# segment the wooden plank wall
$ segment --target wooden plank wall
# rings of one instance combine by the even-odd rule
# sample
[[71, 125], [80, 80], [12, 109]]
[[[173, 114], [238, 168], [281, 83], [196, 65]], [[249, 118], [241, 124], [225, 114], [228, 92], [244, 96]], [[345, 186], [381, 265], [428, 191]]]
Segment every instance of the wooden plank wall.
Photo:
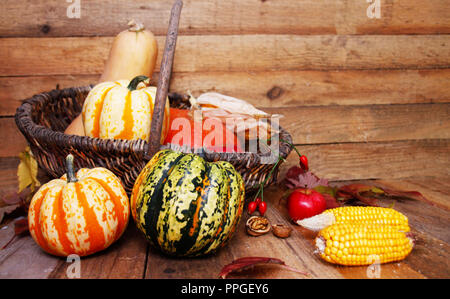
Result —
[[[376, 178], [395, 179], [414, 176], [448, 176], [450, 167], [450, 6], [447, 0], [380, 0], [380, 18], [369, 18], [366, 13], [370, 4], [365, 0], [184, 0], [171, 90], [181, 92], [189, 90], [195, 95], [208, 91], [216, 91], [244, 99], [269, 112], [285, 114], [281, 124], [290, 131], [301, 152], [309, 156], [311, 166], [318, 175], [335, 180], [368, 179]], [[114, 36], [124, 28], [129, 18], [140, 20], [156, 34], [162, 52], [172, 1], [154, 0], [115, 1], [109, 0], [82, 0], [80, 19], [67, 17], [67, 9], [70, 4], [63, 0], [3, 0], [0, 12], [0, 126], [3, 137], [0, 141], [0, 158], [3, 164], [17, 155], [26, 143], [16, 128], [13, 116], [21, 100], [34, 94], [60, 87], [79, 86], [97, 82]], [[288, 164], [295, 164], [297, 160], [291, 155]]]

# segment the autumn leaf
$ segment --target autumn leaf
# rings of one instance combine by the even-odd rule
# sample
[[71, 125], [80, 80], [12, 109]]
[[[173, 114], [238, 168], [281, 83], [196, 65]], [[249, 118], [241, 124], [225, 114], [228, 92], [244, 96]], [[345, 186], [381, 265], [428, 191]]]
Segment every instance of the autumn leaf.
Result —
[[422, 194], [416, 191], [402, 191], [382, 188], [375, 186], [355, 183], [346, 185], [336, 188], [335, 197], [339, 203], [375, 206], [379, 206], [380, 202], [388, 200], [396, 201], [407, 200], [420, 200], [433, 205], [433, 203], [425, 198]]
[[276, 264], [288, 270], [307, 276], [310, 274], [300, 271], [296, 269], [286, 265], [285, 262], [277, 258], [265, 257], [242, 257], [244, 258], [239, 258], [233, 261], [229, 264], [224, 266], [219, 274], [219, 278], [225, 279], [231, 273], [241, 271], [245, 269], [251, 268], [263, 264]]
[[[296, 171], [295, 168], [290, 170], [286, 176], [285, 181], [286, 186], [291, 189], [304, 188], [312, 189], [318, 186], [328, 186], [328, 180], [326, 179], [320, 178], [313, 173], [309, 171]], [[299, 168], [296, 165], [295, 167]]]
[[38, 170], [38, 166], [37, 162], [34, 158], [29, 147], [27, 147], [24, 151], [19, 154], [20, 161], [17, 172], [19, 187], [18, 193], [22, 192], [22, 191], [28, 187], [29, 187], [32, 193], [35, 189], [41, 185], [37, 178]]
[[11, 244], [16, 238], [29, 233], [28, 220], [28, 218], [26, 217], [18, 217], [18, 218], [14, 220], [14, 234], [8, 242], [0, 248], [0, 250], [3, 250]]
[[30, 192], [29, 188], [28, 188], [19, 193], [14, 192], [4, 195], [0, 197], [0, 224], [2, 224], [5, 218], [10, 219], [15, 216], [23, 214], [27, 212], [28, 208], [27, 203], [32, 194]]

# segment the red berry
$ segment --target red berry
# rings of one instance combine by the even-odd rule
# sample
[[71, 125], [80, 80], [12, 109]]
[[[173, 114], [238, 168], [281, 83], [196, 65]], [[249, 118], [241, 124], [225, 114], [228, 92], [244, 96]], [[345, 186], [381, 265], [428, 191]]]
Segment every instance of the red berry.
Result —
[[257, 197], [255, 200], [255, 201], [257, 205], [258, 207], [261, 202], [261, 198]]
[[248, 213], [251, 214], [256, 210], [257, 206], [257, 205], [256, 201], [253, 201], [249, 203], [248, 206]]
[[299, 161], [300, 159], [300, 164], [301, 168], [307, 171], [309, 167], [308, 166], [308, 160], [306, 156], [305, 155], [301, 155], [303, 156], [300, 156]]
[[263, 201], [261, 203], [260, 201], [259, 208], [259, 212], [261, 216], [265, 216], [264, 215], [267, 210], [267, 203]]

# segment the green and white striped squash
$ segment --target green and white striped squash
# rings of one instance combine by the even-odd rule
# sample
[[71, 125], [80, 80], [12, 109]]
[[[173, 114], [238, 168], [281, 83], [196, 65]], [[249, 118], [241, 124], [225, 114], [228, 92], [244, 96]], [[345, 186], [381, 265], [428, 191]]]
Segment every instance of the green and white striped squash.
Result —
[[131, 212], [136, 224], [153, 246], [160, 249], [164, 253], [174, 256], [197, 256], [209, 254], [224, 246], [231, 238], [241, 218], [245, 199], [245, 190], [243, 181], [240, 175], [230, 163], [225, 161], [209, 162], [194, 154], [186, 154], [168, 150], [162, 150], [157, 153], [142, 170], [135, 183], [130, 200]]

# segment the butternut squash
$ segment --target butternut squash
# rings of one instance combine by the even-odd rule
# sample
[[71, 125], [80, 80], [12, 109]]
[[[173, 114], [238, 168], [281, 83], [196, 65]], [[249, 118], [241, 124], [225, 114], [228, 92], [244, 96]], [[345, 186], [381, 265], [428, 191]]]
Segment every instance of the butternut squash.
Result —
[[145, 28], [143, 24], [130, 21], [128, 30], [122, 31], [115, 37], [102, 75], [99, 82], [115, 81], [122, 80], [131, 80], [137, 76], [142, 75], [151, 78], [155, 67], [158, 53], [158, 49], [157, 42], [153, 33]]

